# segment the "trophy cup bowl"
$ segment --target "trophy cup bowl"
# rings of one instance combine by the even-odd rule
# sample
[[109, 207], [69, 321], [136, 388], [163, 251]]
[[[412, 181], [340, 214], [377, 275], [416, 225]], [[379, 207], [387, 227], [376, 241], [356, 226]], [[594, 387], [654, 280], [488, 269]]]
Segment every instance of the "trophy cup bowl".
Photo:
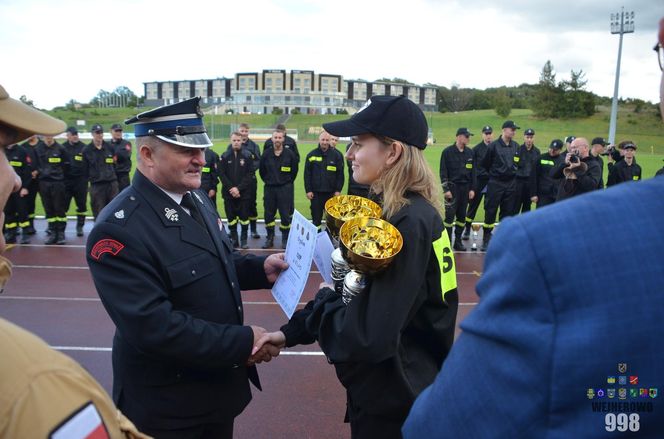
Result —
[[352, 195], [339, 195], [331, 198], [325, 203], [325, 214], [326, 226], [331, 236], [335, 240], [339, 238], [340, 229], [345, 222], [356, 217], [369, 217], [380, 218], [382, 211], [381, 207], [376, 203], [366, 198]]
[[403, 239], [398, 229], [385, 220], [371, 217], [358, 217], [347, 220], [341, 227], [339, 233], [340, 248], [344, 258], [352, 269], [363, 274], [374, 274], [388, 267], [403, 247]]
[[481, 224], [477, 223], [472, 223], [471, 227], [474, 232], [478, 232], [481, 227]]

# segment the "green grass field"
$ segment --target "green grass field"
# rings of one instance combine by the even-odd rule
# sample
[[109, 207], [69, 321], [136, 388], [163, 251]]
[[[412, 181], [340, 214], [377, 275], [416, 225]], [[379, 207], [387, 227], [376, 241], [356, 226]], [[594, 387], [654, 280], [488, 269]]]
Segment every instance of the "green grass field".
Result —
[[[664, 125], [653, 112], [635, 113], [629, 109], [623, 109], [619, 112], [616, 141], [630, 139], [638, 145], [637, 160], [643, 170], [643, 178], [651, 178], [664, 164]], [[552, 139], [572, 135], [592, 138], [598, 136], [606, 137], [608, 132], [608, 109], [602, 109], [591, 118], [570, 120], [542, 120], [534, 117], [531, 110], [516, 109], [510, 116], [522, 129], [517, 134], [516, 141], [522, 143], [523, 128], [533, 128], [536, 132], [535, 143], [544, 153]], [[471, 146], [480, 141], [481, 127], [488, 124], [494, 127], [494, 136], [498, 135], [503, 119], [496, 116], [492, 109], [454, 113], [426, 113], [436, 142], [425, 150], [426, 158], [437, 176], [441, 151], [453, 142], [456, 128], [464, 126], [477, 135], [471, 139]], [[349, 116], [319, 115], [292, 115], [287, 123], [288, 129], [298, 129], [298, 146], [301, 156], [300, 171], [295, 184], [295, 208], [304, 215], [310, 217], [309, 203], [304, 194], [303, 176], [304, 158], [309, 151], [316, 147], [317, 130], [325, 122], [347, 118]], [[208, 129], [215, 139], [214, 151], [224, 152], [229, 140], [216, 134], [228, 134], [231, 125], [248, 122], [253, 128], [268, 128], [277, 121], [277, 115], [207, 115]], [[86, 127], [99, 122], [108, 129], [112, 123], [121, 122], [137, 111], [131, 108], [119, 109], [105, 108], [89, 110], [85, 112], [58, 111], [51, 114], [64, 120], [69, 124], [74, 124], [76, 120], [86, 120]], [[262, 217], [262, 184], [258, 186], [258, 215]], [[476, 219], [482, 220], [484, 215], [481, 207]], [[42, 214], [43, 210], [39, 202], [37, 214]], [[338, 146], [343, 153], [345, 145], [341, 142]], [[219, 201], [220, 210], [223, 216], [223, 203]], [[75, 213], [72, 205], [69, 214]], [[605, 180], [608, 173], [605, 167]]]

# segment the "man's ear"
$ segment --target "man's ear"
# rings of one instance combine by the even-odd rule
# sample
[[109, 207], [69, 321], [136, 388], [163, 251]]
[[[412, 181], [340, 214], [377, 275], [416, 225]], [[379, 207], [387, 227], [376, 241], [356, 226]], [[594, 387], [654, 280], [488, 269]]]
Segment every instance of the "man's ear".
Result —
[[140, 157], [140, 161], [148, 167], [153, 167], [154, 165], [153, 154], [154, 156], [154, 151], [152, 147], [145, 143], [141, 143], [138, 149], [138, 154]]
[[401, 156], [403, 152], [403, 145], [399, 142], [392, 142], [388, 147], [388, 151], [387, 156], [386, 165], [391, 166], [398, 161]]

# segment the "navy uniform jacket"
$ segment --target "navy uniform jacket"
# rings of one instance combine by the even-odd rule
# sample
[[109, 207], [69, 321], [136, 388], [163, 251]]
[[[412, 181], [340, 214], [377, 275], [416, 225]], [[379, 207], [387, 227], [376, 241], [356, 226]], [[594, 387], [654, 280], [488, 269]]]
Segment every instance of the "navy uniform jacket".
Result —
[[509, 144], [505, 144], [501, 136], [489, 145], [485, 156], [480, 164], [489, 174], [490, 178], [501, 180], [509, 180], [515, 177], [519, 161], [520, 161], [519, 152], [519, 145], [512, 140]]
[[244, 367], [253, 346], [253, 334], [250, 326], [243, 326], [243, 312], [240, 289], [270, 288], [264, 273], [264, 258], [235, 253], [212, 204], [202, 191], [194, 191], [193, 198], [207, 224], [207, 232], [165, 193], [137, 171], [130, 187], [118, 195], [101, 213], [87, 241], [87, 260], [99, 295], [116, 328], [113, 344], [114, 400], [123, 413], [140, 428], [178, 429], [201, 423], [230, 420], [241, 412], [251, 399], [248, 378], [260, 389], [256, 367]]
[[344, 159], [342, 154], [334, 148], [330, 147], [324, 152], [319, 146], [308, 153], [305, 160], [304, 179], [305, 192], [327, 192], [331, 193], [336, 192], [341, 192], [344, 182]]
[[84, 143], [79, 141], [79, 142], [73, 144], [66, 140], [63, 144], [69, 155], [71, 161], [69, 171], [68, 178], [73, 179], [79, 178], [84, 175], [83, 162], [83, 150], [87, 145]]
[[[664, 179], [656, 178], [581, 196], [503, 221], [494, 236], [486, 256], [484, 272], [477, 286], [479, 304], [461, 323], [462, 333], [457, 339], [434, 384], [423, 392], [415, 403], [403, 430], [405, 439], [436, 438], [546, 438], [551, 439], [628, 437], [651, 438], [661, 437], [664, 430], [662, 391], [664, 384], [663, 318], [664, 234], [654, 228], [664, 217]], [[632, 412], [630, 405], [651, 404], [651, 410], [640, 410], [639, 432], [607, 432], [605, 418], [608, 413]], [[628, 388], [658, 389], [659, 395], [632, 397]], [[638, 376], [638, 385], [618, 385], [620, 376]], [[603, 390], [605, 397], [589, 399], [588, 389]], [[616, 262], [610, 271], [604, 264], [588, 263], [597, 260]], [[634, 239], [645, 230], [653, 230], [646, 239]], [[626, 400], [618, 397], [619, 388], [627, 388]], [[609, 399], [607, 389], [615, 390], [615, 397]], [[619, 363], [626, 363], [626, 370], [620, 373]], [[553, 233], [563, 225], [564, 233]]]
[[457, 148], [456, 144], [452, 144], [443, 150], [440, 161], [440, 175], [441, 183], [446, 187], [446, 183], [451, 182], [460, 185], [468, 185], [472, 191], [476, 189], [476, 175], [474, 163], [474, 156], [472, 151], [469, 147], [465, 147], [462, 152]]
[[217, 188], [219, 180], [218, 167], [219, 157], [216, 152], [209, 148], [207, 148], [204, 153], [205, 159], [205, 164], [201, 171], [201, 184], [200, 189], [206, 192], [206, 194], [211, 190], [217, 191]]
[[116, 173], [119, 175], [123, 174], [127, 174], [131, 171], [132, 161], [131, 163], [132, 153], [132, 146], [130, 142], [124, 139], [114, 140], [113, 138], [110, 143], [114, 150], [116, 159]]
[[240, 192], [240, 199], [247, 199], [251, 198], [250, 188], [255, 177], [254, 163], [252, 159], [252, 155], [248, 150], [242, 149], [236, 154], [231, 148], [231, 151], [226, 151], [219, 160], [218, 169], [218, 174], [222, 184], [222, 197], [229, 199], [233, 199], [229, 192], [231, 188], [237, 187]]

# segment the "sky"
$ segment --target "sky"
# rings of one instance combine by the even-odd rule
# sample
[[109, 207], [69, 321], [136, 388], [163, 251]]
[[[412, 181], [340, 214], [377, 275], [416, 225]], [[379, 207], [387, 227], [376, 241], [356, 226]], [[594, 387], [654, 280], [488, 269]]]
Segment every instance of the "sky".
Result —
[[620, 11], [622, 4], [635, 13], [635, 32], [624, 36], [619, 96], [658, 102], [660, 72], [654, 50], [658, 21], [664, 14], [659, 0], [503, 0], [324, 0], [244, 0], [238, 1], [102, 0], [1, 0], [0, 5], [0, 83], [13, 98], [25, 95], [42, 109], [66, 104], [71, 99], [86, 103], [102, 89], [111, 90], [123, 85], [143, 96], [143, 83], [153, 81], [207, 79], [266, 69], [313, 70], [317, 73], [341, 74], [346, 79], [403, 78], [415, 83], [480, 88], [536, 83], [545, 61], [552, 60], [558, 80], [569, 78], [570, 69], [585, 71], [589, 90], [603, 96], [613, 96], [619, 37], [610, 33], [610, 14]]

